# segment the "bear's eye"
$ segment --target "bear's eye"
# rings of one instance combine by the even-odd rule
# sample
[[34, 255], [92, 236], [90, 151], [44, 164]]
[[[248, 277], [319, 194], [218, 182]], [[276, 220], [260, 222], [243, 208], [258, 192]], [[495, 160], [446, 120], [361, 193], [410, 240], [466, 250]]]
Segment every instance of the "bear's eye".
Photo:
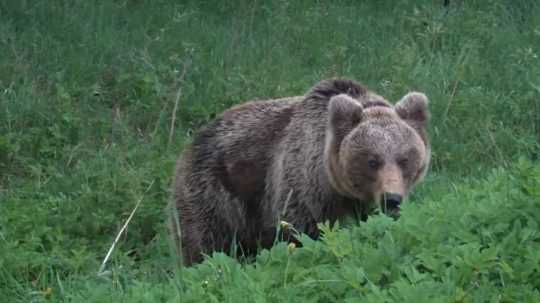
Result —
[[370, 168], [374, 169], [378, 168], [380, 164], [377, 160], [371, 159], [370, 161], [369, 159], [367, 163]]
[[402, 167], [406, 167], [408, 165], [409, 161], [407, 158], [403, 158], [403, 159], [398, 160], [398, 165]]

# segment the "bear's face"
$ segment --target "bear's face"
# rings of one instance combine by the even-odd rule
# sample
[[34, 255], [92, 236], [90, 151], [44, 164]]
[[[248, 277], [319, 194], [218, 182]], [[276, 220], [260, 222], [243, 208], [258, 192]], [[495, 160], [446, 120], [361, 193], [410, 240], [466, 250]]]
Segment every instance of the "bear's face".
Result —
[[387, 214], [394, 215], [398, 213], [400, 204], [412, 188], [423, 176], [429, 163], [429, 144], [425, 135], [428, 115], [427, 108], [427, 99], [423, 94], [411, 93], [405, 97], [393, 107], [377, 106], [364, 109], [359, 102], [345, 95], [340, 95], [331, 99], [329, 107], [329, 124], [327, 134], [327, 143], [326, 154], [328, 158], [327, 168], [329, 172], [329, 179], [336, 190], [345, 195], [357, 199], [364, 203], [377, 202]]

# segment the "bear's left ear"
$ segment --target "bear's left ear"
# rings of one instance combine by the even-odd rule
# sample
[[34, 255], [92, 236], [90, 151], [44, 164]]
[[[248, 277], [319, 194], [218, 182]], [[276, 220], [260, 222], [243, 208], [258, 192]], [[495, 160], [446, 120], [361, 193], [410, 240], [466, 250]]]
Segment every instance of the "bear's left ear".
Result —
[[328, 108], [329, 112], [329, 126], [333, 133], [339, 133], [344, 136], [347, 132], [351, 130], [361, 121], [362, 117], [363, 108], [361, 104], [356, 100], [345, 94], [342, 94], [335, 96], [330, 99]]
[[417, 92], [411, 92], [406, 95], [398, 102], [396, 104], [394, 108], [398, 115], [404, 120], [408, 120], [416, 122], [423, 126], [426, 126], [429, 120], [428, 99], [425, 94]]

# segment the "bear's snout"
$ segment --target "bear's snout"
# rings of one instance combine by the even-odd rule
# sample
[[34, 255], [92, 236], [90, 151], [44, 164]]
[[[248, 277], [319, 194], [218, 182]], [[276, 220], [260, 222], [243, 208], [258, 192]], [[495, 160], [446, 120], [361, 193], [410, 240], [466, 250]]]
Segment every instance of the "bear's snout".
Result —
[[391, 212], [391, 213], [395, 212], [399, 212], [400, 206], [401, 203], [403, 199], [402, 195], [395, 193], [384, 193], [382, 198], [383, 204], [383, 210], [385, 210], [385, 212]]

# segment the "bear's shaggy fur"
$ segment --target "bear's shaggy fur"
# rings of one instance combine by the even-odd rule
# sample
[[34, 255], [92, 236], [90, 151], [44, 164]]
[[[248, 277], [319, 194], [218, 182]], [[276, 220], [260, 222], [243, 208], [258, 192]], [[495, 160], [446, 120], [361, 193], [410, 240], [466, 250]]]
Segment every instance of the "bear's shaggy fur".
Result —
[[[203, 254], [218, 251], [230, 252], [236, 243], [243, 253], [252, 253], [259, 247], [270, 247], [276, 236], [276, 228], [281, 220], [290, 223], [296, 230], [318, 238], [317, 222], [328, 221], [333, 222], [347, 215], [371, 208], [378, 203], [389, 213], [398, 213], [401, 200], [424, 175], [429, 163], [430, 149], [426, 131], [429, 115], [426, 96], [415, 92], [407, 94], [394, 107], [380, 96], [351, 80], [324, 80], [313, 87], [305, 96], [250, 102], [231, 108], [199, 132], [178, 161], [173, 189], [173, 205], [171, 231], [175, 242], [182, 251], [185, 264], [200, 262]], [[385, 207], [387, 200], [393, 199], [391, 207]]]

